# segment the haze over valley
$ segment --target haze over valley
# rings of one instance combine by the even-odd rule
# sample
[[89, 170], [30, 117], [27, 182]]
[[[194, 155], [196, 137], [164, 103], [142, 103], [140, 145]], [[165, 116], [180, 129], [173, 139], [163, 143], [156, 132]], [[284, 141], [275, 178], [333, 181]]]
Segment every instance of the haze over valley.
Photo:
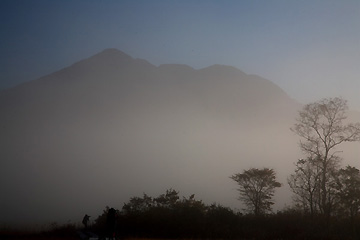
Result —
[[[146, 193], [154, 197], [170, 188], [176, 189], [186, 196], [193, 194], [208, 203], [216, 202], [240, 210], [244, 207], [237, 199], [236, 185], [229, 179], [230, 175], [251, 167], [268, 167], [274, 169], [283, 187], [277, 191], [275, 209], [281, 209], [291, 204], [291, 195], [285, 180], [293, 170], [295, 161], [302, 156], [297, 145], [299, 139], [290, 131], [301, 105], [270, 81], [255, 75], [249, 75], [231, 66], [215, 65], [196, 70], [186, 65], [170, 64], [155, 66], [145, 60], [133, 58], [117, 49], [108, 49], [54, 73], [0, 92], [0, 125], [2, 129], [0, 140], [2, 165], [1, 186], [3, 197], [1, 223], [17, 224], [21, 215], [21, 223], [44, 223], [54, 221], [79, 220], [85, 212], [96, 217], [105, 206], [121, 207], [131, 197]], [[360, 155], [358, 145], [350, 144], [343, 155], [347, 162], [357, 166], [356, 157]], [[359, 113], [353, 118], [359, 120]]]

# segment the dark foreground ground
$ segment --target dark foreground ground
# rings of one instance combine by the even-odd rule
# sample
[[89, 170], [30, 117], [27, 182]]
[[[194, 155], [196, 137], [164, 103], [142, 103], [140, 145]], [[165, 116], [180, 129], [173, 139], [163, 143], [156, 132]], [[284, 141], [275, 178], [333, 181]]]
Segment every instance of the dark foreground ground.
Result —
[[0, 239], [3, 240], [53, 240], [60, 240], [64, 239], [71, 240], [77, 240], [81, 239], [75, 232], [71, 234], [61, 235], [52, 234], [46, 233], [41, 233], [37, 232], [35, 233], [29, 232], [9, 231], [1, 231], [0, 234]]

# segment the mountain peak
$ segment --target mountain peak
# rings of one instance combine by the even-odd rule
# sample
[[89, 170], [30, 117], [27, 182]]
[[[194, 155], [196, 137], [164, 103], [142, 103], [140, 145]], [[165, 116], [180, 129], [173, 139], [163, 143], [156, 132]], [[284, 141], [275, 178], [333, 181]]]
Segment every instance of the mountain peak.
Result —
[[133, 58], [125, 53], [115, 48], [108, 48], [93, 56], [93, 57], [98, 58], [113, 58], [127, 60], [132, 60]]
[[[85, 68], [86, 69], [97, 69], [105, 67], [106, 68], [113, 66], [112, 67], [116, 66], [117, 69], [120, 66], [126, 66], [133, 63], [135, 59], [123, 52], [117, 49], [113, 48], [109, 48], [102, 51], [86, 59], [80, 61], [72, 65], [73, 66], [81, 67], [81, 69]], [[86, 70], [82, 70], [80, 71], [84, 71]]]

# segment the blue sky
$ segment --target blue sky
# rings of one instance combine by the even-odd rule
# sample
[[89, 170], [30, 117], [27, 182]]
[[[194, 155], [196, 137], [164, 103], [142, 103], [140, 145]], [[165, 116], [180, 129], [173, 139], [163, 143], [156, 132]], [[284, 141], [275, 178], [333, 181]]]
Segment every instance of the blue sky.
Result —
[[87, 1], [73, 0], [53, 1], [1, 0], [0, 5], [0, 25], [2, 34], [0, 40], [0, 89], [12, 87], [22, 82], [32, 80], [70, 65], [107, 48], [117, 48], [134, 57], [145, 59], [154, 64], [173, 63], [187, 64], [195, 68], [202, 68], [214, 64], [232, 65], [250, 74], [256, 74], [271, 80], [285, 90], [290, 96], [303, 103], [317, 100], [324, 97], [341, 96], [349, 100], [349, 106], [360, 111], [360, 0], [319, 0], [293, 1], [289, 0], [197, 1], [176, 0], [158, 1]]

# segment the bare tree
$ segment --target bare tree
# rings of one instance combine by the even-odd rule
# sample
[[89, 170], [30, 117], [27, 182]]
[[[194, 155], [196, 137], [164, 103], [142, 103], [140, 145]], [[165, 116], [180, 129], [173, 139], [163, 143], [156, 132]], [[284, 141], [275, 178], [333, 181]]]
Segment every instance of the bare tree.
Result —
[[304, 212], [310, 212], [311, 216], [318, 210], [318, 206], [317, 201], [319, 198], [318, 194], [320, 189], [320, 179], [321, 173], [319, 165], [319, 161], [309, 158], [307, 159], [299, 159], [295, 165], [296, 166], [295, 173], [290, 175], [288, 179], [288, 183], [290, 187], [295, 194], [294, 197], [294, 201], [299, 204], [303, 207]]
[[257, 216], [265, 213], [272, 210], [270, 206], [274, 204], [272, 198], [274, 194], [276, 188], [282, 185], [278, 182], [277, 182], [274, 170], [266, 168], [261, 169], [252, 168], [248, 170], [244, 170], [243, 173], [238, 173], [231, 176], [230, 178], [234, 180], [239, 185], [239, 189], [240, 195], [239, 200], [243, 201], [250, 211], [251, 211]]
[[346, 113], [348, 109], [347, 102], [340, 98], [326, 98], [314, 103], [307, 104], [299, 113], [296, 124], [291, 130], [301, 137], [299, 145], [301, 149], [309, 159], [314, 159], [318, 160], [321, 173], [319, 181], [319, 208], [322, 213], [329, 216], [333, 206], [335, 185], [332, 177], [340, 160], [336, 147], [345, 142], [360, 141], [360, 123], [351, 123], [345, 124], [344, 121], [347, 118]]

